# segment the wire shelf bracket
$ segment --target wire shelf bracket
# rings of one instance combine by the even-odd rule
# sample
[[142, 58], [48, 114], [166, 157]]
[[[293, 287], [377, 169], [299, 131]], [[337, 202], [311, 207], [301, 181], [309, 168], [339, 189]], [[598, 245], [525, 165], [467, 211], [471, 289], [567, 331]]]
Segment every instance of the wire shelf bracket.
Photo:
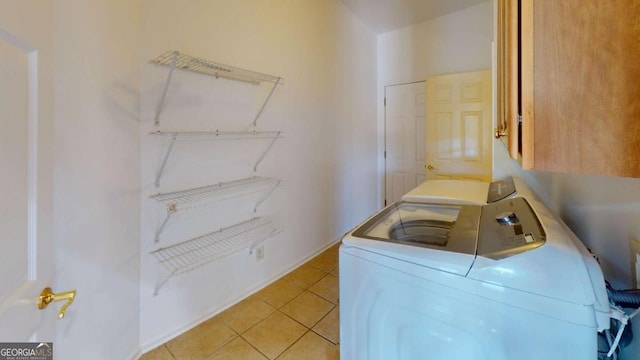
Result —
[[185, 273], [210, 263], [221, 258], [249, 248], [251, 255], [255, 246], [280, 233], [271, 220], [266, 218], [255, 217], [249, 220], [188, 240], [170, 246], [157, 249], [151, 253], [167, 272], [163, 280], [154, 287], [154, 296], [158, 295], [161, 288], [174, 276]]
[[273, 146], [278, 139], [279, 138], [280, 138], [281, 133], [279, 130], [276, 135], [257, 161], [254, 166], [253, 169], [254, 175], [257, 171], [257, 169], [259, 165]]
[[170, 141], [164, 157], [160, 167], [156, 174], [155, 181], [155, 187], [159, 187], [160, 183], [160, 179], [169, 157], [171, 154], [174, 146], [177, 140], [177, 134], [173, 134]]
[[277, 85], [283, 84], [282, 78], [215, 62], [208, 60], [191, 56], [175, 51], [167, 51], [150, 62], [159, 65], [169, 67], [169, 71], [164, 85], [162, 94], [156, 109], [154, 120], [155, 127], [160, 125], [160, 116], [173, 75], [175, 69], [183, 70], [214, 77], [217, 79], [222, 78], [244, 82], [256, 85], [266, 82], [273, 82], [273, 87], [258, 112], [252, 123], [255, 128], [258, 119], [269, 101]]
[[171, 57], [171, 59], [169, 67], [170, 67], [160, 100], [157, 106], [155, 115], [154, 120], [154, 125], [159, 127], [160, 123], [159, 117], [161, 113], [170, 83], [173, 76], [173, 73], [176, 66], [178, 56], [178, 52], [174, 52]]
[[170, 138], [168, 146], [160, 166], [156, 174], [154, 183], [156, 188], [160, 186], [160, 181], [169, 158], [173, 151], [175, 143], [181, 141], [206, 141], [258, 139], [273, 139], [266, 149], [261, 155], [253, 167], [254, 176], [257, 171], [258, 166], [265, 157], [274, 144], [277, 139], [282, 137], [282, 131], [224, 131], [202, 132], [166, 132], [156, 131], [149, 134], [153, 136], [161, 136]]
[[281, 80], [279, 77], [273, 85], [269, 93], [255, 117], [252, 123], [253, 128], [257, 127], [257, 122], [274, 92]]
[[266, 192], [256, 203], [254, 207], [254, 213], [257, 212], [258, 207], [266, 200], [281, 183], [280, 179], [265, 177], [254, 176], [252, 177], [225, 182], [220, 182], [216, 184], [168, 193], [162, 193], [149, 197], [166, 205], [167, 211], [165, 217], [155, 233], [154, 242], [158, 244], [160, 237], [171, 217], [178, 212], [201, 207], [216, 201], [252, 193]]
[[261, 199], [257, 201], [255, 206], [254, 207], [254, 213], [257, 213], [257, 211], [259, 207], [273, 192], [280, 184], [281, 182], [281, 180], [277, 180], [269, 190], [265, 193]]

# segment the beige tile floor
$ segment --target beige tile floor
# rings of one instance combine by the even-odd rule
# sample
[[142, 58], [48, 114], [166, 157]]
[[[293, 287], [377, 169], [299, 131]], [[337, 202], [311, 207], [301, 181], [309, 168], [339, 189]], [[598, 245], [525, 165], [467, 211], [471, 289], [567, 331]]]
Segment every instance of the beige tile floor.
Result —
[[307, 359], [321, 360], [326, 359], [339, 359], [338, 258], [338, 243], [265, 288], [191, 330], [143, 355], [140, 360], [198, 360]]

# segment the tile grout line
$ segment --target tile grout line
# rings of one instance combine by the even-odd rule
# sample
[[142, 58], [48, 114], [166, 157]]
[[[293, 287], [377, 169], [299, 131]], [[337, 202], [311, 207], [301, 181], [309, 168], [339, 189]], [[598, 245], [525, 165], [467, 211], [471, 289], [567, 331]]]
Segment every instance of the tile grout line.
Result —
[[164, 344], [163, 345], [167, 351], [174, 360], [177, 360], [177, 358], [166, 344], [166, 343]]
[[322, 277], [309, 285], [305, 287], [306, 286], [301, 286], [297, 284], [296, 284], [292, 281], [285, 278], [286, 276], [290, 274], [290, 273], [286, 275], [282, 278], [290, 283], [304, 289], [305, 290], [307, 290], [318, 282], [327, 275], [330, 273], [327, 273], [322, 270], [321, 270], [314, 268], [315, 269], [319, 271], [321, 271], [325, 274]]
[[[240, 337], [252, 347], [268, 359], [273, 360], [277, 359], [277, 357], [283, 354], [286, 350], [302, 338], [310, 329], [305, 325], [301, 323], [297, 320], [291, 317], [279, 309], [274, 307], [274, 311], [242, 333], [239, 333], [238, 336]], [[271, 359], [268, 355], [264, 353], [250, 342], [251, 341], [243, 336], [245, 334], [255, 327], [264, 322], [268, 318], [272, 316], [272, 315], [277, 312], [286, 317], [292, 320], [298, 324], [305, 328], [305, 332], [284, 350], [273, 359]]]
[[[311, 286], [310, 288], [306, 290], [309, 291], [314, 294], [335, 305], [338, 305], [338, 302], [334, 302], [333, 300], [329, 299], [322, 295], [317, 293], [312, 290], [311, 291]], [[331, 275], [329, 272], [327, 275], [318, 281], [318, 282], [325, 278], [327, 276], [332, 276], [336, 277], [335, 275]], [[339, 301], [339, 298], [338, 299]]]
[[[206, 357], [205, 359], [213, 357], [216, 353], [229, 344], [235, 340], [239, 338], [241, 338], [244, 340], [248, 343], [248, 341], [241, 336], [241, 333], [231, 326], [224, 321], [224, 320], [220, 315], [223, 313], [220, 313], [208, 319], [207, 321], [211, 320], [217, 317], [222, 325], [231, 330], [231, 331], [236, 335], [229, 340], [230, 341], [225, 342], [214, 350], [213, 353]], [[174, 357], [176, 360], [180, 360], [182, 359], [178, 359]]]
[[[308, 289], [310, 289], [329, 275], [337, 278], [337, 276], [330, 273], [334, 270], [337, 269], [337, 266], [329, 272], [324, 271], [324, 270], [313, 267], [313, 265], [309, 265], [311, 266], [315, 269], [323, 272], [324, 274], [321, 278], [315, 281], [308, 286], [301, 286], [288, 279], [286, 279], [286, 276], [290, 274], [306, 264], [306, 263], [301, 265], [297, 268], [293, 270], [281, 278], [282, 279], [302, 289], [312, 291]], [[334, 302], [330, 300], [323, 297], [324, 299], [333, 303]], [[315, 294], [317, 295], [322, 297], [323, 296], [319, 294]]]
[[315, 326], [327, 315], [337, 306], [335, 304], [331, 304], [334, 305], [328, 313], [324, 315], [310, 327], [302, 323], [291, 316], [279, 310], [278, 311], [285, 316], [301, 325], [307, 329], [310, 330]]
[[311, 331], [315, 334], [321, 337], [331, 343], [331, 344], [339, 346], [339, 343], [337, 343], [323, 335], [312, 329], [309, 331]]
[[304, 324], [299, 321], [291, 316], [279, 310], [278, 310], [281, 314], [294, 321], [302, 326], [306, 329], [308, 330], [311, 329]]
[[[262, 320], [243, 333], [238, 335], [255, 349], [267, 358], [267, 359], [274, 360], [283, 354], [287, 350], [301, 339], [305, 334], [312, 330], [292, 317], [277, 309], [273, 312], [277, 312], [295, 322], [305, 328], [305, 332], [288, 346], [280, 353], [273, 359], [272, 359], [266, 354], [265, 354], [252, 344], [249, 339], [244, 338], [243, 334], [244, 334], [254, 327], [266, 320], [266, 318]], [[274, 314], [272, 313], [266, 317], [268, 317]]]
[[242, 334], [240, 334], [239, 337], [241, 338], [255, 350], [266, 358], [271, 360], [268, 355], [264, 353], [250, 342], [250, 341], [242, 336]]
[[[279, 354], [272, 360], [275, 360], [280, 359], [283, 354], [297, 343], [310, 331], [311, 331], [308, 327], [307, 330], [302, 335], [286, 348]], [[305, 327], [306, 329], [306, 326]]]
[[208, 356], [205, 359], [213, 357], [219, 351], [224, 347], [232, 342], [237, 339], [240, 335], [237, 331], [224, 323], [225, 322], [221, 320], [221, 322], [233, 332], [237, 335], [235, 336], [228, 341], [224, 343], [218, 347]]
[[339, 346], [339, 342], [335, 342], [322, 334], [319, 333], [313, 328], [317, 325], [324, 319], [334, 310], [337, 308], [339, 309], [338, 305], [336, 305], [313, 326], [310, 330], [334, 344]]
[[[261, 299], [257, 299], [263, 302], [273, 309], [273, 310], [269, 312], [266, 316], [261, 319], [242, 332], [237, 330], [230, 325], [225, 322], [224, 319], [221, 318], [222, 323], [224, 324], [237, 334], [239, 336], [247, 332], [256, 326], [264, 321], [275, 313], [278, 309], [265, 301]], [[220, 316], [222, 313], [215, 316], [214, 317]]]

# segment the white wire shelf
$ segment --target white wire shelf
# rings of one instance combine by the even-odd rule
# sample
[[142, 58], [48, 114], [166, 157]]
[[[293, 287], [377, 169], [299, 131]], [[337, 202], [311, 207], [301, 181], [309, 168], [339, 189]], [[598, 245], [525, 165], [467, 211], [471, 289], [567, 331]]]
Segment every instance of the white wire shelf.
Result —
[[167, 193], [160, 193], [149, 197], [170, 206], [176, 206], [176, 212], [179, 206], [181, 210], [183, 205], [187, 206], [192, 203], [217, 197], [223, 197], [239, 195], [246, 193], [250, 193], [273, 188], [281, 181], [279, 179], [259, 176], [252, 177], [225, 182], [220, 182], [216, 184], [184, 190]]
[[256, 172], [259, 165], [272, 147], [277, 139], [281, 137], [282, 131], [217, 131], [193, 132], [163, 132], [161, 131], [151, 132], [150, 135], [160, 137], [166, 137], [170, 139], [164, 158], [156, 174], [155, 182], [155, 186], [158, 187], [165, 167], [176, 142], [199, 141], [241, 140], [273, 139], [268, 146], [255, 163], [252, 170]]
[[153, 294], [157, 295], [160, 289], [171, 277], [188, 272], [221, 258], [245, 249], [250, 249], [251, 254], [255, 246], [270, 237], [274, 236], [280, 232], [269, 218], [256, 217], [249, 220], [189, 240], [156, 250], [151, 252], [160, 264], [164, 267], [168, 274], [163, 281], [156, 286]]
[[270, 82], [274, 83], [280, 81], [279, 77], [224, 64], [205, 59], [195, 57], [176, 51], [167, 51], [150, 62], [165, 66], [172, 67], [218, 78], [224, 78], [257, 84], [264, 82]]
[[177, 131], [170, 132], [164, 131], [149, 132], [150, 135], [163, 137], [174, 138], [175, 136], [175, 141], [205, 141], [228, 140], [260, 139], [270, 139], [279, 137], [281, 135], [281, 131], [221, 131], [218, 130], [214, 131], [191, 132]]
[[167, 209], [167, 213], [165, 218], [157, 230], [155, 235], [154, 242], [159, 242], [160, 236], [172, 215], [180, 211], [185, 211], [206, 206], [214, 202], [228, 199], [239, 196], [255, 193], [264, 192], [264, 195], [259, 198], [254, 207], [254, 212], [257, 212], [258, 207], [263, 203], [281, 182], [280, 179], [266, 177], [254, 176], [248, 178], [240, 179], [227, 182], [220, 182], [216, 184], [206, 186], [150, 196], [150, 198], [159, 201], [166, 205]]
[[258, 85], [264, 82], [274, 83], [252, 123], [255, 128], [258, 119], [264, 110], [274, 92], [277, 85], [282, 84], [282, 78], [219, 63], [212, 61], [191, 56], [175, 51], [168, 51], [150, 62], [160, 65], [169, 67], [169, 71], [167, 77], [160, 100], [157, 106], [154, 121], [157, 127], [160, 123], [160, 116], [172, 77], [175, 68], [218, 78], [222, 78], [245, 82]]

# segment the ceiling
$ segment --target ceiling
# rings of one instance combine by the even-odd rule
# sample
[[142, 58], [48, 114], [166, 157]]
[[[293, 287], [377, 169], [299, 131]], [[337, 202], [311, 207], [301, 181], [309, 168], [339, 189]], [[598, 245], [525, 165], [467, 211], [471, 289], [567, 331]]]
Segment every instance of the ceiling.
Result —
[[340, 0], [359, 18], [377, 34], [409, 26], [485, 2], [491, 0]]

